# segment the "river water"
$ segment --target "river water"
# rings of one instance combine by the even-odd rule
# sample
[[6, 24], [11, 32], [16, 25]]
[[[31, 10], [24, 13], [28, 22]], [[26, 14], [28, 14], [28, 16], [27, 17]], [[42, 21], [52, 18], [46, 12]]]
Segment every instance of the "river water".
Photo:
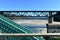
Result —
[[48, 20], [46, 19], [27, 19], [29, 20], [25, 19], [20, 19], [22, 20], [11, 20], [14, 21], [16, 23], [17, 23], [22, 26], [35, 33], [41, 33], [43, 31], [47, 31], [47, 29], [46, 25], [48, 22]]

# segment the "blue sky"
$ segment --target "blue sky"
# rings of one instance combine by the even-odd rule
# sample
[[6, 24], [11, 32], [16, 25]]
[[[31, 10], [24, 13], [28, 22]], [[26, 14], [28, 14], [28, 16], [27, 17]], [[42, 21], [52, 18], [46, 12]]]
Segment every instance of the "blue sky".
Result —
[[60, 10], [60, 0], [0, 0], [0, 10]]

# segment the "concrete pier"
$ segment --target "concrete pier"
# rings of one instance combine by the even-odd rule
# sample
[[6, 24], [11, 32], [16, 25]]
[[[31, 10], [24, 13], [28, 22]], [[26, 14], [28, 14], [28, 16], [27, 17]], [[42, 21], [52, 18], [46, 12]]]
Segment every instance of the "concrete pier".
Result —
[[52, 23], [53, 21], [52, 12], [49, 12], [49, 14], [48, 23]]

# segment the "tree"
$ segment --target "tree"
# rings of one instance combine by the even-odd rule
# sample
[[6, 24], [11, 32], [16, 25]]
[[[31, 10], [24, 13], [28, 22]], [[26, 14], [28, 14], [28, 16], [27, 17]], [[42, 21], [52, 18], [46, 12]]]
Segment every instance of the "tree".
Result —
[[60, 21], [60, 12], [57, 12], [54, 16], [53, 14], [54, 21]]
[[3, 15], [5, 13], [2, 11], [0, 11], [0, 14]]

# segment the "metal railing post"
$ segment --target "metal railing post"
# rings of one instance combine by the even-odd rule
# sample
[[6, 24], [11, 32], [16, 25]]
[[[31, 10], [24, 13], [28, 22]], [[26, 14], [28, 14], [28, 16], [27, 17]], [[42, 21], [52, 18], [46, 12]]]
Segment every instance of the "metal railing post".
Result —
[[8, 36], [7, 37], [6, 35], [5, 40], [8, 40]]

